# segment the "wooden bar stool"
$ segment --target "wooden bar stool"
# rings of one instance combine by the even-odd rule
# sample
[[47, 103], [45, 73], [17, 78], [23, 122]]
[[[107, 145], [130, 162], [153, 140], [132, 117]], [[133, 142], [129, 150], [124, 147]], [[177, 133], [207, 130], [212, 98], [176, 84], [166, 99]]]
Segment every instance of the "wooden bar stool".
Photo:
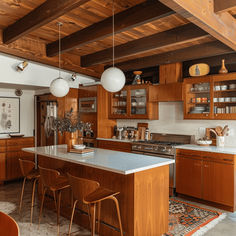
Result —
[[[70, 187], [68, 180], [66, 177], [60, 175], [60, 174], [61, 173], [56, 170], [44, 168], [39, 166], [40, 176], [41, 182], [42, 180], [43, 189], [43, 193], [40, 210], [39, 219], [39, 226], [40, 224], [40, 223], [42, 212], [44, 201], [46, 191], [49, 190], [53, 192], [53, 194], [55, 206], [57, 213], [57, 218], [58, 234], [59, 236], [59, 221], [60, 211], [61, 195], [61, 191], [65, 189]], [[56, 192], [58, 195], [58, 199], [56, 199]]]
[[116, 206], [117, 214], [119, 223], [120, 231], [121, 236], [123, 236], [123, 232], [120, 213], [118, 199], [114, 196], [120, 193], [110, 190], [99, 186], [101, 185], [96, 181], [86, 179], [73, 176], [69, 174], [68, 175], [69, 182], [72, 188], [73, 198], [75, 199], [72, 212], [68, 235], [70, 235], [72, 226], [75, 208], [78, 201], [80, 201], [88, 205], [89, 211], [88, 213], [91, 226], [91, 236], [95, 236], [96, 212], [96, 205], [98, 208], [98, 228], [97, 230], [99, 235], [100, 225], [100, 213], [101, 203], [103, 200], [110, 199], [114, 201]]
[[2, 212], [0, 212], [0, 235], [9, 236], [16, 236], [20, 235], [20, 233], [18, 225], [14, 219], [8, 215]]
[[40, 176], [39, 171], [35, 169], [35, 164], [34, 162], [29, 160], [25, 160], [19, 159], [20, 167], [22, 174], [24, 177], [21, 193], [20, 199], [19, 214], [21, 213], [23, 197], [25, 185], [26, 180], [32, 180], [33, 182], [32, 196], [31, 205], [31, 222], [32, 224], [33, 212], [34, 203], [35, 195], [35, 189], [36, 183]]

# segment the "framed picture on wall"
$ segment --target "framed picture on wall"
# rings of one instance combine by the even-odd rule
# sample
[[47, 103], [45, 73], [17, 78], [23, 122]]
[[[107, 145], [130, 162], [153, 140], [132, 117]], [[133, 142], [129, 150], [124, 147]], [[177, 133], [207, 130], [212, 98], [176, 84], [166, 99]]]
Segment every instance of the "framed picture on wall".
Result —
[[0, 134], [19, 133], [20, 131], [20, 98], [10, 97], [0, 97]]

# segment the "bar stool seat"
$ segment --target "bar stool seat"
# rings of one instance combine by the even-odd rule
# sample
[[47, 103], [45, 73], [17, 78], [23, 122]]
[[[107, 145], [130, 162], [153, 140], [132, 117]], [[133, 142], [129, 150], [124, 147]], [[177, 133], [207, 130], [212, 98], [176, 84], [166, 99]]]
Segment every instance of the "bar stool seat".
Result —
[[[46, 191], [49, 190], [53, 192], [53, 196], [55, 205], [55, 208], [57, 212], [57, 220], [58, 236], [60, 231], [59, 222], [60, 213], [61, 195], [61, 191], [65, 189], [70, 187], [70, 185], [67, 178], [63, 176], [61, 176], [59, 171], [42, 167], [39, 166], [40, 176], [41, 181], [42, 179], [43, 190], [43, 194], [42, 198], [41, 203], [39, 218], [39, 226], [40, 224], [40, 223], [43, 207]], [[56, 193], [58, 193], [58, 198], [57, 200]]]
[[123, 236], [123, 232], [120, 213], [118, 200], [115, 196], [119, 194], [119, 192], [116, 192], [106, 188], [101, 187], [99, 183], [96, 181], [83, 178], [76, 177], [69, 174], [68, 175], [69, 181], [71, 185], [74, 199], [75, 199], [72, 212], [68, 235], [70, 235], [73, 220], [75, 208], [78, 201], [80, 201], [88, 205], [90, 213], [89, 211], [88, 213], [91, 226], [91, 236], [95, 236], [96, 212], [96, 206], [98, 209], [98, 228], [97, 230], [99, 235], [100, 225], [100, 220], [101, 202], [108, 199], [112, 200], [115, 202], [117, 213], [119, 223], [120, 231], [121, 236]]
[[32, 196], [31, 205], [31, 222], [32, 224], [33, 212], [35, 191], [36, 183], [38, 180], [40, 176], [39, 170], [36, 170], [35, 168], [35, 164], [33, 161], [27, 160], [19, 159], [20, 167], [22, 174], [24, 177], [21, 194], [20, 199], [19, 214], [21, 213], [23, 197], [24, 193], [24, 191], [26, 180], [32, 180], [33, 182]]

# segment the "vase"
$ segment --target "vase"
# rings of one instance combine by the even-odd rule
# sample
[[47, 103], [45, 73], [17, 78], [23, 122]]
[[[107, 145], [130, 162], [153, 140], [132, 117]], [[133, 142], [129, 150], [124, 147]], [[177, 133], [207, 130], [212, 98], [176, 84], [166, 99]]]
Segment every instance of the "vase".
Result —
[[226, 67], [225, 66], [225, 59], [222, 59], [222, 65], [220, 70], [219, 71], [220, 74], [228, 73], [228, 71]]

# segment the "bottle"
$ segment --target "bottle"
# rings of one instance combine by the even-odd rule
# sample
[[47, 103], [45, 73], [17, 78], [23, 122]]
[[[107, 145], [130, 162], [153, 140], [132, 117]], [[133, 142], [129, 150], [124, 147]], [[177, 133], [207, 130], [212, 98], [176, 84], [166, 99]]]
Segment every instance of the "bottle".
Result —
[[146, 128], [145, 135], [145, 141], [151, 140], [150, 139], [150, 135], [149, 128]]

